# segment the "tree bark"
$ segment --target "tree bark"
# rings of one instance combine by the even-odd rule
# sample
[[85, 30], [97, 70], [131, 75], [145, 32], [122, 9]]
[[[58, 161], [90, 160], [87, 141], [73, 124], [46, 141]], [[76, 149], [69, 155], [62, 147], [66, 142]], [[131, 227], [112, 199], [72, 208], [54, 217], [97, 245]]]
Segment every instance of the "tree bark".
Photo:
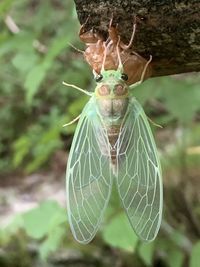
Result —
[[118, 24], [119, 33], [123, 41], [128, 43], [131, 36], [133, 25], [135, 15], [137, 19], [137, 27], [132, 50], [138, 53], [148, 60], [151, 54], [153, 58], [153, 76], [159, 76], [196, 71], [200, 71], [200, 0], [103, 0], [74, 0], [76, 5], [79, 20], [81, 24], [87, 22], [86, 26], [87, 30], [94, 28], [106, 37], [109, 23], [112, 16], [114, 25]]

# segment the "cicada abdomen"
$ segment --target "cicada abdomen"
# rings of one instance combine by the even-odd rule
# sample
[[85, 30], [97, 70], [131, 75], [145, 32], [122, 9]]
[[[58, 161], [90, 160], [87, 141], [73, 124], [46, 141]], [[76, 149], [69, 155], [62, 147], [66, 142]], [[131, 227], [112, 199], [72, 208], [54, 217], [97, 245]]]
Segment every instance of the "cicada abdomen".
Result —
[[120, 71], [112, 72], [114, 71], [102, 71], [101, 79], [97, 76], [97, 86], [95, 90], [95, 98], [97, 109], [105, 129], [108, 139], [109, 143], [109, 147], [104, 147], [101, 142], [100, 138], [98, 138], [102, 153], [110, 157], [111, 162], [111, 166], [114, 173], [116, 172], [117, 152], [117, 145], [124, 118], [127, 111], [129, 100], [129, 96], [128, 87], [126, 83], [126, 75], [121, 75]]

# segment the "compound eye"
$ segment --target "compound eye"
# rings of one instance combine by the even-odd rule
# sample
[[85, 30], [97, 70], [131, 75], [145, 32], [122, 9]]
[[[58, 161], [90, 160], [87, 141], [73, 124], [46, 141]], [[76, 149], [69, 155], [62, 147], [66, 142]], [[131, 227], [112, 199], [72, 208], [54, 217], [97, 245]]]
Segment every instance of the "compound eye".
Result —
[[127, 81], [128, 79], [128, 75], [124, 73], [122, 73], [121, 78], [122, 80]]
[[100, 82], [103, 78], [103, 76], [104, 75], [100, 74], [96, 76], [95, 79], [96, 82]]

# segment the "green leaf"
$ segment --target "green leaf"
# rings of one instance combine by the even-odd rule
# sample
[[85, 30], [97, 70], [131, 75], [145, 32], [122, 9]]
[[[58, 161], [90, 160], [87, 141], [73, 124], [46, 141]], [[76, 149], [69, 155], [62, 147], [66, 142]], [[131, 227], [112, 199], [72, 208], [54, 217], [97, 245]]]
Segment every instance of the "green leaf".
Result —
[[103, 232], [103, 237], [104, 239], [109, 245], [123, 249], [132, 253], [135, 249], [138, 239], [130, 225], [129, 221], [124, 213], [120, 213], [120, 214], [116, 216], [104, 227]]
[[[22, 53], [31, 54], [29, 53], [33, 54], [35, 52], [32, 43], [33, 45], [34, 37], [33, 32], [20, 31], [19, 33], [13, 36], [12, 37], [12, 38], [7, 37], [4, 42], [0, 43], [0, 56], [3, 56], [8, 54], [9, 53], [19, 53], [24, 54]], [[28, 59], [29, 58], [26, 58], [26, 62]], [[25, 62], [24, 64], [26, 64]]]
[[33, 97], [37, 92], [41, 83], [43, 80], [46, 74], [48, 69], [49, 69], [50, 65], [42, 64], [38, 65], [36, 65], [28, 74], [26, 78], [25, 83], [24, 85], [27, 90], [26, 97], [26, 101], [28, 105], [30, 105], [32, 101]]
[[191, 121], [193, 117], [195, 112], [199, 109], [199, 101], [200, 95], [199, 84], [195, 85], [197, 84], [190, 82], [182, 80], [181, 81], [175, 80], [171, 78], [166, 78], [164, 79], [163, 80], [163, 98], [164, 96], [166, 103], [165, 101], [166, 106], [170, 112], [174, 115], [174, 117], [178, 119], [183, 123], [187, 123]]
[[37, 92], [49, 69], [52, 67], [54, 58], [55, 58], [65, 47], [67, 51], [67, 38], [62, 36], [54, 41], [53, 41], [42, 63], [35, 66], [28, 74], [26, 78], [25, 83], [24, 85], [27, 90], [26, 97], [27, 104], [30, 105], [34, 96]]
[[66, 230], [65, 227], [60, 227], [62, 226], [55, 228], [49, 235], [41, 245], [39, 248], [40, 255], [43, 260], [44, 260], [48, 257], [50, 253], [56, 251], [59, 247], [62, 241], [66, 234]]
[[66, 52], [68, 48], [69, 50], [69, 45], [67, 45], [67, 43], [71, 38], [69, 34], [66, 36], [62, 36], [58, 38], [55, 39], [52, 43], [45, 58], [45, 62], [52, 62], [56, 56], [60, 54], [63, 49], [65, 49], [65, 53]]
[[169, 267], [182, 267], [183, 265], [184, 257], [184, 253], [178, 249], [177, 249], [173, 248], [175, 249], [170, 250], [168, 256], [169, 254], [168, 261]]
[[12, 63], [16, 69], [23, 73], [27, 72], [28, 71], [33, 68], [36, 63], [38, 60], [38, 56], [36, 54], [23, 52], [19, 53], [13, 58]]
[[139, 247], [138, 254], [139, 252], [139, 255], [144, 262], [147, 266], [151, 266], [152, 265], [153, 255], [155, 248], [155, 242], [151, 242], [149, 243], [141, 243]]
[[23, 216], [24, 223], [24, 227], [26, 231], [29, 236], [36, 239], [40, 239], [52, 231], [56, 226], [62, 224], [60, 223], [66, 222], [66, 219], [65, 210], [59, 206], [57, 202], [48, 200], [50, 201], [48, 201], [44, 202], [37, 207], [25, 213]]
[[18, 167], [23, 161], [23, 160], [28, 153], [29, 153], [31, 145], [31, 140], [28, 138], [29, 137], [24, 135], [15, 141], [15, 142], [13, 146], [14, 151], [13, 162], [14, 167]]
[[200, 241], [198, 241], [193, 247], [190, 259], [189, 267], [195, 267], [199, 266], [200, 260]]
[[134, 87], [133, 93], [134, 97], [138, 98], [136, 99], [142, 104], [140, 105], [144, 105], [146, 101], [156, 97], [157, 93], [158, 93], [159, 87], [157, 85], [158, 81], [155, 79], [150, 79], [146, 81], [139, 86], [135, 88]]
[[46, 129], [46, 131], [40, 132], [37, 141], [36, 145], [33, 148], [32, 146], [33, 154], [33, 160], [26, 166], [25, 171], [28, 173], [30, 173], [34, 171], [40, 167], [38, 166], [40, 166], [45, 163], [50, 156], [55, 150], [61, 146], [61, 143], [59, 138], [60, 128], [55, 126], [49, 129]]
[[[172, 241], [171, 239], [171, 235], [169, 239], [163, 238], [158, 239], [156, 243], [156, 247], [158, 247], [160, 252], [166, 254], [166, 261], [169, 267], [182, 267], [183, 265], [184, 260], [185, 256], [183, 251], [180, 249], [180, 245], [178, 245], [181, 239], [179, 234], [178, 236], [175, 231], [174, 233], [173, 231], [173, 235], [176, 235]], [[182, 239], [182, 245], [185, 241]]]
[[1, 1], [0, 6], [0, 15], [2, 15], [7, 12], [10, 8], [14, 1], [15, 0], [3, 0], [5, 1]]

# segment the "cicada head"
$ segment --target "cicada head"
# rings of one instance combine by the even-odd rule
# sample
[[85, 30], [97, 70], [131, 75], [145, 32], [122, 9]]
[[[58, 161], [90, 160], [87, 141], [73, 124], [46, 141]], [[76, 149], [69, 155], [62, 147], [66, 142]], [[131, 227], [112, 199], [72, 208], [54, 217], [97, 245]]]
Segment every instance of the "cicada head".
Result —
[[126, 83], [127, 75], [120, 73], [120, 71], [108, 70], [110, 71], [102, 71], [101, 74], [96, 76], [95, 79], [97, 83], [97, 85], [95, 89], [96, 103], [99, 111], [101, 115], [104, 119], [104, 121], [108, 121], [108, 124], [113, 124], [113, 121], [117, 122], [121, 120], [123, 118], [127, 108], [128, 104], [128, 100], [129, 94], [128, 87]]
[[95, 94], [97, 98], [113, 98], [111, 99], [120, 98], [127, 98], [128, 96], [128, 87], [126, 83], [127, 79], [128, 81], [128, 76], [124, 73], [119, 72], [121, 71], [115, 70], [109, 70], [105, 71], [102, 71], [101, 74], [95, 76], [95, 80], [97, 83], [97, 85], [95, 89]]

